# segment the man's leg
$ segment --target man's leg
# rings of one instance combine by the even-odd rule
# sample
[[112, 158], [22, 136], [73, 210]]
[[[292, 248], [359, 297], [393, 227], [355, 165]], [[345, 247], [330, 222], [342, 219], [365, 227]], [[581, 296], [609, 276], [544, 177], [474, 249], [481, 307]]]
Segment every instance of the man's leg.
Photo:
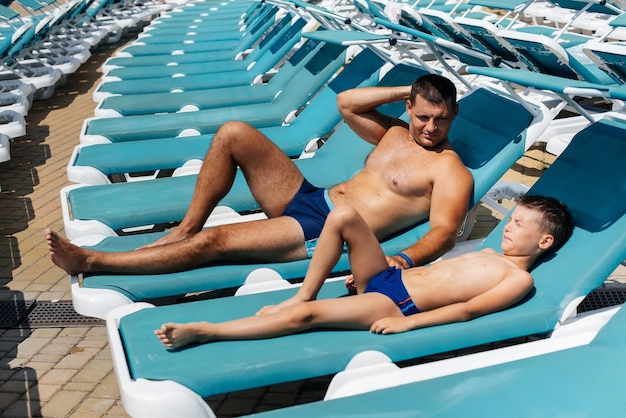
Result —
[[191, 204], [184, 218], [176, 230], [157, 243], [162, 244], [186, 238], [200, 231], [211, 212], [232, 186], [238, 166], [241, 169], [253, 195], [264, 212], [270, 217], [280, 216], [302, 184], [303, 176], [288, 156], [258, 130], [243, 122], [228, 122], [218, 130], [206, 155], [199, 174]]
[[210, 263], [226, 261], [255, 262], [287, 261], [307, 258], [302, 229], [294, 219], [289, 217], [278, 217], [264, 220], [225, 225], [206, 229], [188, 238], [171, 243], [157, 246], [146, 247], [133, 251], [117, 253], [102, 252], [81, 248], [72, 244], [54, 232], [47, 230], [46, 237], [51, 258], [54, 263], [70, 274], [99, 271], [99, 272], [138, 274], [155, 274], [177, 272], [199, 267]]

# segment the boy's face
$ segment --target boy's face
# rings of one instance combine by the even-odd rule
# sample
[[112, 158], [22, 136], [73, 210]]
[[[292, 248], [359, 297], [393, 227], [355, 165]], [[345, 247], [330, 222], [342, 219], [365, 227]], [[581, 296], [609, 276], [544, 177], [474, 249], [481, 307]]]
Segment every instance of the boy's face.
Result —
[[512, 213], [507, 223], [504, 228], [503, 237], [501, 246], [504, 254], [514, 256], [525, 256], [537, 254], [548, 248], [553, 242], [553, 236], [542, 230], [541, 223], [541, 215], [538, 211], [521, 206], [517, 206]]
[[445, 104], [439, 104], [431, 103], [424, 99], [418, 94], [415, 99], [415, 104], [412, 106], [410, 100], [407, 100], [407, 112], [410, 118], [410, 127], [409, 127], [411, 138], [420, 145], [427, 147], [434, 147], [438, 145], [446, 139], [452, 123], [456, 115], [457, 111], [448, 100]]

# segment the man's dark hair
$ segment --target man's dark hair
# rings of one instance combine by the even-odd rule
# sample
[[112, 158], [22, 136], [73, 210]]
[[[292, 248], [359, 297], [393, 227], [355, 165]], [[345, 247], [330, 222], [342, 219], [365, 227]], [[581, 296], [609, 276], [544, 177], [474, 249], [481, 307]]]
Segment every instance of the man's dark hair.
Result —
[[456, 100], [457, 94], [456, 86], [448, 78], [435, 74], [428, 74], [418, 78], [413, 82], [410, 97], [411, 104], [415, 104], [415, 98], [418, 95], [429, 103], [440, 104], [445, 104], [449, 99], [453, 109], [456, 108], [457, 104]]
[[572, 216], [565, 204], [554, 198], [550, 197], [528, 195], [524, 195], [519, 200], [517, 204], [520, 206], [539, 211], [542, 215], [541, 220], [541, 226], [544, 231], [550, 234], [554, 237], [554, 244], [545, 252], [552, 252], [556, 251], [571, 237], [574, 227], [574, 221]]

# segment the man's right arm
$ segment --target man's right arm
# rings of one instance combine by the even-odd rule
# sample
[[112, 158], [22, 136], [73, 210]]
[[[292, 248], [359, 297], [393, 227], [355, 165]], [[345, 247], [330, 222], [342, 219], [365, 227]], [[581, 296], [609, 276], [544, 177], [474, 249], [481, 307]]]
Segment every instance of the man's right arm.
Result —
[[343, 118], [353, 131], [366, 141], [375, 144], [379, 142], [390, 127], [398, 123], [406, 124], [398, 119], [385, 115], [375, 109], [379, 106], [385, 104], [409, 99], [411, 86], [400, 86], [396, 87], [372, 87], [358, 88], [345, 91], [338, 95], [337, 100], [339, 110]]

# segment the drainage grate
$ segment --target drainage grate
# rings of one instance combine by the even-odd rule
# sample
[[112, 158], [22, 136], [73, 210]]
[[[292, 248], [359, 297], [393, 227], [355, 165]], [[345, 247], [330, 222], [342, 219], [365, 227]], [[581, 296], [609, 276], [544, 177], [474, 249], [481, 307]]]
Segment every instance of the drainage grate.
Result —
[[57, 327], [74, 327], [97, 326], [104, 326], [105, 321], [97, 318], [83, 316], [77, 313], [74, 309], [71, 301], [60, 301], [56, 302], [46, 301], [4, 301], [0, 303], [0, 328], [34, 328]]
[[8, 301], [4, 301], [0, 302], [0, 328], [12, 328], [17, 326], [25, 320], [28, 314], [34, 306], [35, 301], [12, 300]]
[[49, 327], [73, 327], [96, 326], [104, 326], [105, 321], [97, 318], [89, 317], [78, 314], [74, 309], [71, 301], [60, 301], [56, 302], [44, 301], [36, 302], [36, 306], [28, 316], [27, 321], [22, 324], [22, 327], [36, 328]]
[[607, 307], [623, 304], [626, 300], [626, 287], [620, 287], [618, 288], [612, 287], [606, 288], [599, 288], [590, 293], [579, 305], [577, 311], [581, 313]]

